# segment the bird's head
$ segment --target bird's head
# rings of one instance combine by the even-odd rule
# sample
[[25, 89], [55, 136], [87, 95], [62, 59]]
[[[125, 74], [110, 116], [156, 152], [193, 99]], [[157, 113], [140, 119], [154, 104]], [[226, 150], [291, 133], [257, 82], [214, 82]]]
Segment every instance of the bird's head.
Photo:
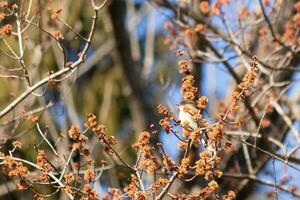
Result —
[[178, 106], [180, 111], [183, 111], [185, 107], [188, 107], [192, 109], [195, 109], [195, 103], [193, 101], [189, 100], [182, 100], [179, 104]]

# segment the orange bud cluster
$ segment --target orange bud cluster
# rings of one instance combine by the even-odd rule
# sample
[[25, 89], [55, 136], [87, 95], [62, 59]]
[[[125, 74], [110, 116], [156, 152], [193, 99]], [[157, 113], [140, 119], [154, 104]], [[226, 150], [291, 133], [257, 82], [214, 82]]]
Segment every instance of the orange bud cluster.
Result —
[[217, 191], [215, 190], [218, 189], [218, 187], [219, 187], [217, 182], [213, 180], [209, 182], [208, 185], [209, 189], [213, 191]]
[[187, 156], [185, 159], [184, 157], [181, 161], [181, 164], [178, 169], [179, 177], [182, 177], [183, 175], [188, 173], [188, 171], [190, 164], [190, 160]]
[[209, 139], [211, 139], [213, 141], [218, 142], [222, 139], [223, 135], [223, 127], [221, 123], [219, 122], [217, 123], [216, 124], [216, 125], [212, 127], [212, 131], [208, 134]]
[[70, 186], [66, 186], [62, 188], [61, 191], [65, 193], [72, 194], [70, 193], [74, 193], [74, 191]]
[[138, 187], [139, 185], [137, 177], [135, 175], [131, 175], [130, 184], [124, 188], [125, 193], [127, 194], [130, 199], [135, 199], [146, 200], [148, 195], [148, 192], [144, 191], [140, 191]]
[[72, 125], [69, 131], [68, 130], [69, 137], [75, 142], [72, 145], [72, 149], [75, 150], [80, 151], [78, 152], [85, 154], [83, 155], [88, 155], [90, 154], [90, 150], [89, 149], [85, 147], [85, 143], [88, 141], [88, 137], [84, 135], [84, 134], [80, 132], [79, 127], [76, 125]]
[[196, 128], [198, 129], [193, 130], [190, 135], [190, 137], [194, 145], [196, 146], [200, 144], [200, 137], [202, 133], [202, 130], [200, 128]]
[[137, 143], [133, 145], [133, 147], [140, 151], [144, 159], [141, 162], [141, 166], [142, 168], [147, 170], [148, 173], [152, 173], [156, 170], [160, 168], [160, 165], [157, 159], [154, 155], [154, 148], [151, 146], [150, 141], [150, 133], [146, 131], [144, 131], [140, 133], [140, 136]]
[[95, 178], [95, 176], [94, 171], [89, 169], [90, 170], [86, 170], [84, 174], [84, 179], [90, 182]]
[[200, 159], [196, 161], [196, 175], [199, 176], [204, 176], [204, 177], [207, 181], [212, 180], [216, 177], [220, 178], [222, 176], [222, 172], [220, 169], [220, 157], [216, 156], [215, 157], [214, 159], [211, 159], [211, 152], [207, 151], [209, 150], [205, 150], [200, 153]]
[[44, 150], [38, 150], [37, 156], [36, 158], [37, 162], [37, 166], [41, 168], [41, 170], [45, 173], [42, 173], [39, 177], [40, 181], [43, 182], [48, 182], [50, 179], [49, 175], [46, 173], [52, 172], [53, 170], [53, 169], [46, 159], [46, 155]]
[[195, 83], [194, 76], [190, 75], [185, 75], [182, 79], [182, 85], [180, 89], [180, 91], [183, 95], [183, 99], [186, 100], [194, 100], [196, 96], [198, 90], [197, 87], [194, 87], [194, 81]]
[[57, 8], [51, 16], [51, 20], [53, 20], [54, 21], [58, 19], [63, 10], [63, 8]]
[[173, 26], [172, 22], [168, 21], [164, 23], [164, 29], [166, 29], [170, 30], [174, 27]]
[[39, 194], [37, 193], [35, 193], [34, 196], [33, 196], [35, 200], [44, 200], [45, 198]]
[[44, 150], [38, 150], [37, 156], [36, 158], [37, 162], [36, 164], [45, 171], [53, 171], [51, 170], [47, 170], [49, 167], [46, 159], [46, 155]]
[[258, 58], [254, 57], [253, 56], [252, 61], [250, 64], [251, 64], [251, 68], [250, 71], [247, 72], [244, 77], [242, 81], [238, 86], [238, 88], [242, 90], [243, 89], [247, 88], [248, 85], [253, 84], [254, 81], [257, 74], [257, 59]]
[[83, 197], [79, 200], [97, 200], [98, 198], [98, 193], [94, 190], [92, 188], [90, 184], [85, 184], [82, 189], [82, 190], [86, 195], [86, 197]]
[[67, 174], [65, 174], [64, 177], [65, 181], [69, 184], [74, 181], [74, 175], [71, 173]]
[[152, 184], [150, 188], [152, 189], [150, 190], [154, 193], [158, 191], [157, 190], [159, 189], [159, 187], [167, 185], [169, 182], [169, 180], [164, 178], [159, 178], [157, 181]]
[[37, 165], [40, 167], [44, 167], [42, 166], [46, 165], [47, 162], [45, 158], [46, 158], [46, 156], [44, 150], [38, 150], [38, 153], [36, 158], [37, 162]]
[[167, 108], [160, 104], [160, 105], [157, 106], [158, 113], [164, 115], [164, 118], [159, 121], [159, 123], [166, 132], [168, 133], [170, 132], [172, 128], [169, 121], [174, 118], [171, 115], [171, 114]]
[[205, 30], [205, 26], [202, 24], [197, 24], [195, 27], [195, 31], [197, 32], [201, 32]]
[[96, 116], [94, 114], [90, 113], [88, 116], [87, 122], [86, 125], [89, 129], [91, 129], [94, 134], [101, 140], [103, 140], [104, 137], [105, 139], [106, 133], [106, 129], [104, 125], [98, 123], [97, 120]]
[[208, 102], [208, 98], [204, 96], [202, 96], [197, 100], [196, 104], [197, 108], [199, 108], [201, 110], [205, 109], [207, 106]]
[[29, 175], [29, 171], [27, 167], [23, 165], [23, 163], [22, 162], [18, 162], [13, 158], [12, 157], [7, 155], [8, 156], [5, 156], [3, 160], [4, 162], [4, 167], [2, 169], [3, 173], [12, 178], [13, 177], [18, 177], [25, 178]]
[[116, 188], [110, 188], [108, 189], [109, 197], [107, 194], [106, 197], [102, 197], [102, 200], [117, 199], [118, 199], [122, 200], [123, 198], [121, 197], [122, 193], [120, 189]]
[[236, 196], [234, 192], [232, 191], [228, 191], [227, 194], [222, 197], [222, 200], [232, 200], [236, 199]]
[[165, 129], [165, 130], [168, 134], [171, 130], [171, 127], [169, 123], [169, 121], [164, 118], [165, 119], [161, 119], [159, 122], [159, 124], [163, 127], [161, 128]]
[[28, 183], [24, 180], [20, 180], [18, 184], [17, 182], [17, 187], [18, 191], [22, 192], [23, 191], [27, 189], [28, 187]]
[[174, 161], [167, 155], [163, 155], [163, 161], [164, 167], [165, 169], [170, 170], [174, 169], [176, 165], [175, 161]]
[[164, 115], [166, 117], [171, 117], [171, 115], [168, 109], [164, 106], [160, 104], [157, 106], [158, 113]]
[[209, 6], [209, 2], [207, 1], [201, 1], [199, 5], [199, 9], [203, 14], [207, 14], [208, 13], [210, 9]]
[[56, 38], [58, 40], [63, 40], [64, 38], [64, 37], [60, 30], [57, 30], [52, 32], [52, 36]]
[[191, 72], [190, 67], [189, 69], [188, 61], [186, 60], [181, 60], [178, 62], [179, 68], [179, 72], [181, 73], [190, 74]]
[[95, 115], [91, 113], [88, 116], [87, 122], [86, 122], [85, 126], [91, 130], [101, 143], [105, 144], [106, 145], [104, 149], [106, 153], [110, 155], [114, 153], [115, 151], [113, 150], [111, 145], [113, 145], [117, 144], [117, 142], [114, 136], [107, 136], [106, 134], [106, 130], [105, 126], [97, 122], [97, 119]]
[[232, 95], [232, 103], [230, 109], [233, 113], [239, 110], [238, 100], [244, 100], [246, 96], [246, 92], [250, 92], [251, 90], [251, 86], [254, 82], [255, 78], [256, 78], [258, 69], [257, 68], [257, 58], [253, 56], [251, 64], [251, 69], [245, 75], [242, 81], [233, 92]]
[[177, 143], [177, 148], [182, 151], [186, 149], [186, 145], [187, 145], [185, 142], [181, 141], [179, 141], [178, 145]]
[[8, 36], [12, 35], [11, 34], [12, 29], [12, 25], [11, 24], [8, 24], [4, 25], [4, 26], [0, 28], [0, 35], [4, 34]]
[[81, 133], [80, 132], [79, 127], [76, 125], [72, 125], [69, 131], [68, 132], [70, 138], [78, 142], [85, 142], [87, 141], [87, 137]]

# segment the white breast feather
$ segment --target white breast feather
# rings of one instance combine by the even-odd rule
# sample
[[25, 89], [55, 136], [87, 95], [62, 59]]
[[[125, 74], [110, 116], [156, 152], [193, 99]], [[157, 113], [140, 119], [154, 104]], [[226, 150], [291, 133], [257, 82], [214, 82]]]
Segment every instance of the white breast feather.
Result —
[[194, 129], [193, 130], [197, 128], [198, 127], [197, 123], [193, 120], [192, 116], [188, 112], [180, 111], [179, 116], [180, 121], [181, 119], [181, 125], [186, 124], [184, 123], [188, 123], [190, 128]]

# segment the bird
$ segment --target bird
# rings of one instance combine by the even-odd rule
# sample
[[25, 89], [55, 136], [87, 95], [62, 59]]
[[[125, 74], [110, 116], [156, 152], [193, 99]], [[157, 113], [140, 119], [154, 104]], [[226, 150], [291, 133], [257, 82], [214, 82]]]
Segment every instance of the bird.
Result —
[[[189, 131], [193, 131], [198, 128], [202, 128], [199, 125], [199, 123], [193, 119], [193, 113], [192, 115], [193, 110], [197, 110], [197, 109], [194, 102], [189, 100], [182, 100], [178, 106], [179, 108], [179, 116], [180, 123], [182, 127], [186, 127], [188, 123], [188, 129]], [[202, 144], [212, 155], [210, 159], [208, 159], [208, 163], [209, 162], [214, 159], [214, 158], [216, 155], [216, 149], [212, 143], [213, 142], [209, 142], [209, 139], [206, 134], [202, 134], [201, 141]]]
[[179, 107], [179, 117], [180, 123], [183, 127], [187, 125], [184, 124], [188, 124], [189, 128], [193, 129], [192, 130], [192, 131], [198, 128], [198, 123], [193, 119], [191, 111], [195, 110], [197, 109], [194, 104], [193, 101], [188, 101], [184, 100], [180, 102]]

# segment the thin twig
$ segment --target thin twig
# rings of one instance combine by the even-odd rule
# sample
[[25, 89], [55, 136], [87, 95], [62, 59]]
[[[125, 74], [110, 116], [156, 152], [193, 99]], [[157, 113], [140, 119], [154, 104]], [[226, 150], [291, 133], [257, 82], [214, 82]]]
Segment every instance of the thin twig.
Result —
[[58, 155], [58, 154], [55, 149], [46, 137], [40, 128], [38, 121], [36, 124], [38, 131], [43, 139], [44, 139], [49, 146], [52, 150], [57, 157]]

